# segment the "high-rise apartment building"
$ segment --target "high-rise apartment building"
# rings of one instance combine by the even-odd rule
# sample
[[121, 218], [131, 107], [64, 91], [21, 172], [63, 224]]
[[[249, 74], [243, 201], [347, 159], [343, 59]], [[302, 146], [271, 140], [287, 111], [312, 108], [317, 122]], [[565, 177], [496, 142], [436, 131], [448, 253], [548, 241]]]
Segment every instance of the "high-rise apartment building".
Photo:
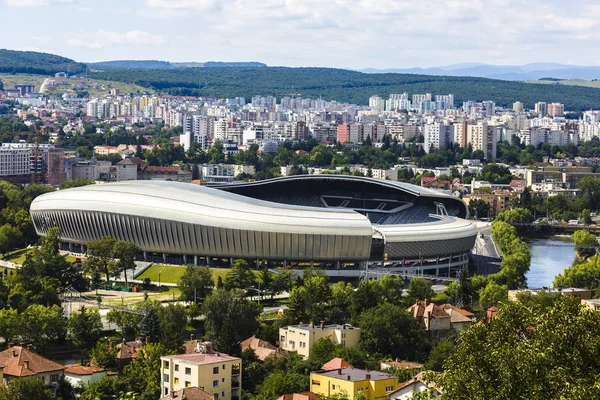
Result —
[[348, 123], [342, 123], [337, 125], [337, 142], [342, 144], [346, 143], [350, 141], [350, 124]]
[[546, 102], [536, 102], [535, 105], [534, 111], [540, 116], [544, 116], [548, 114], [548, 106]]
[[552, 117], [563, 117], [564, 115], [564, 104], [558, 103], [552, 103], [547, 105], [547, 114]]
[[467, 134], [467, 138], [473, 149], [474, 150], [481, 150], [484, 154], [485, 158], [496, 158], [496, 149], [497, 145], [496, 130], [494, 126], [490, 126], [485, 122], [480, 122], [475, 125], [468, 125]]
[[439, 149], [442, 147], [448, 147], [454, 140], [454, 125], [446, 125], [440, 122], [430, 124], [426, 124], [423, 129], [424, 139], [424, 149], [427, 154], [433, 149]]
[[371, 96], [369, 99], [369, 107], [376, 110], [380, 111], [384, 111], [385, 107], [385, 100], [378, 96]]
[[517, 113], [520, 113], [524, 111], [524, 104], [518, 101], [513, 103], [513, 111]]

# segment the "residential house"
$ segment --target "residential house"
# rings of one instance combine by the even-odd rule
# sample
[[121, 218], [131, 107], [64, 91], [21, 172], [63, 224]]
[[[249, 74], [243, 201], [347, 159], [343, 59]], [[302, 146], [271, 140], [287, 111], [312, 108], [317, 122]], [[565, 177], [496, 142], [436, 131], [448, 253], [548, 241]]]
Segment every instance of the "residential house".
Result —
[[472, 194], [468, 196], [463, 197], [463, 199], [467, 205], [474, 200], [481, 200], [490, 206], [489, 215], [476, 217], [495, 217], [499, 214], [505, 210], [509, 209], [510, 203], [511, 193], [502, 191], [495, 191], [492, 193], [478, 193]]
[[[138, 339], [131, 341], [127, 341], [124, 339], [119, 343], [115, 346], [118, 350], [117, 355], [117, 367], [120, 372], [126, 365], [137, 360], [138, 353], [148, 341], [148, 337], [145, 344], [142, 340]], [[111, 349], [112, 349], [114, 345], [112, 341], [108, 343]]]
[[28, 377], [36, 377], [41, 379], [55, 394], [60, 381], [64, 375], [64, 366], [39, 355], [22, 346], [13, 346], [1, 352], [0, 353], [0, 365], [4, 365], [3, 376], [3, 380], [7, 382], [13, 379]]
[[314, 393], [310, 392], [304, 392], [300, 393], [286, 394], [276, 399], [278, 400], [319, 400], [319, 396]]
[[474, 314], [468, 311], [455, 306], [451, 304], [447, 303], [440, 306], [450, 317], [451, 326], [454, 330], [461, 331], [467, 328], [474, 322], [475, 316]]
[[426, 329], [430, 341], [435, 342], [440, 341], [452, 331], [451, 316], [443, 309], [439, 306], [433, 303], [428, 303], [426, 299], [422, 301], [418, 301], [406, 310]]
[[197, 387], [214, 396], [214, 400], [239, 400], [241, 396], [241, 386], [242, 380], [241, 373], [242, 359], [214, 351], [211, 342], [198, 343], [195, 352], [188, 354], [161, 356], [161, 395], [166, 396], [173, 392], [186, 388]]
[[271, 356], [275, 356], [281, 354], [281, 351], [277, 347], [266, 341], [259, 339], [253, 336], [241, 342], [241, 350], [252, 349], [255, 353], [258, 359], [264, 361], [267, 357]]
[[429, 391], [434, 398], [441, 397], [443, 390], [437, 386], [432, 382], [425, 380], [423, 375], [427, 372], [421, 372], [413, 378], [406, 382], [400, 384], [397, 390], [389, 394], [389, 400], [408, 400], [413, 399], [415, 395], [422, 392]]
[[346, 347], [356, 347], [360, 340], [360, 329], [347, 324], [337, 325], [326, 325], [322, 321], [320, 325], [308, 324], [291, 325], [279, 329], [280, 343], [280, 349], [288, 351], [295, 351], [304, 359], [308, 358], [312, 347], [319, 339], [328, 338], [335, 344], [340, 344]]
[[189, 387], [174, 391], [165, 396], [160, 399], [162, 400], [214, 400], [215, 398], [213, 395], [197, 387]]
[[145, 180], [164, 180], [179, 181], [187, 183], [190, 183], [192, 179], [192, 173], [189, 171], [183, 171], [180, 167], [174, 166], [169, 167], [153, 166], [147, 166], [142, 172], [141, 176], [138, 176], [138, 179]]
[[325, 396], [331, 396], [344, 393], [349, 400], [353, 400], [360, 395], [364, 396], [370, 400], [384, 398], [390, 393], [396, 390], [398, 386], [398, 378], [393, 375], [378, 371], [373, 371], [351, 368], [344, 368], [330, 371], [315, 371], [310, 374], [310, 391], [318, 395]]
[[75, 387], [84, 385], [88, 386], [98, 381], [108, 374], [105, 370], [101, 368], [86, 366], [74, 365], [65, 367], [67, 368], [64, 371], [65, 380]]

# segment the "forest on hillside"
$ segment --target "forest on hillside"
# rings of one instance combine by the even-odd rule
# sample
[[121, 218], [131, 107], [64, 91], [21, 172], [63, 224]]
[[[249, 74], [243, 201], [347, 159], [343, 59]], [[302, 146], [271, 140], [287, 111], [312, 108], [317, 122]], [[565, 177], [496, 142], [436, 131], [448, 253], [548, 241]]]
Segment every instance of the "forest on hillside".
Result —
[[557, 85], [544, 85], [470, 77], [430, 76], [406, 74], [366, 74], [349, 70], [326, 68], [300, 68], [270, 67], [262, 68], [234, 67], [216, 68], [195, 68], [160, 70], [116, 70], [92, 73], [95, 78], [134, 83], [172, 95], [213, 96], [220, 98], [242, 96], [248, 99], [255, 95], [273, 95], [277, 97], [289, 96], [293, 94], [315, 99], [320, 97], [326, 100], [333, 100], [358, 104], [367, 104], [370, 96], [379, 95], [385, 98], [392, 93], [413, 93], [455, 94], [455, 105], [460, 106], [463, 101], [473, 100], [477, 101], [492, 100], [498, 105], [508, 107], [515, 101], [521, 101], [527, 108], [533, 108], [535, 102], [539, 101], [564, 103], [567, 110], [580, 111], [598, 107], [600, 102], [600, 90], [592, 88]]
[[76, 62], [70, 59], [46, 53], [0, 49], [0, 73], [19, 73], [38, 74], [51, 75], [60, 72], [65, 72], [70, 75], [82, 73], [86, 70], [85, 64]]

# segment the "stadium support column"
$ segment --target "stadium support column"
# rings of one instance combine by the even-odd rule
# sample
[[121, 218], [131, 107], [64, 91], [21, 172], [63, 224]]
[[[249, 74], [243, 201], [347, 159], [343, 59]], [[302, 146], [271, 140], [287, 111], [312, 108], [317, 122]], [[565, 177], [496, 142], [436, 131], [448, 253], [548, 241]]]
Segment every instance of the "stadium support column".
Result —
[[166, 253], [162, 253], [163, 262], [166, 264], [167, 262], [167, 255]]
[[73, 245], [72, 243], [68, 243], [68, 246], [69, 252], [73, 252]]
[[234, 261], [233, 262], [233, 257], [230, 257], [230, 267], [233, 267]]
[[198, 266], [198, 256], [196, 255], [194, 255], [194, 265], [197, 266]]
[[144, 261], [146, 261], [147, 263], [148, 259], [148, 254], [145, 250], [143, 253], [143, 257]]
[[187, 255], [184, 254], [183, 257], [184, 265], [187, 265]]
[[84, 254], [87, 252], [87, 246], [82, 244], [81, 247], [81, 253]]

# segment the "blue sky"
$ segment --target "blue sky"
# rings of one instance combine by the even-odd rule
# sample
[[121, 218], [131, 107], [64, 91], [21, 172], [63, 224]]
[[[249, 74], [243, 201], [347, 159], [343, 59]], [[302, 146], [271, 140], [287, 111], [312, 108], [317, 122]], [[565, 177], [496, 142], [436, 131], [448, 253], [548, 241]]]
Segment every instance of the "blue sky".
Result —
[[467, 62], [499, 64], [522, 64], [536, 62], [557, 62], [581, 65], [600, 65], [600, 53], [596, 50], [600, 39], [600, 4], [591, 0], [413, 0], [170, 0], [0, 0], [0, 48], [49, 52], [82, 61], [94, 61], [120, 59], [156, 59], [172, 61], [261, 61], [270, 65], [339, 67], [344, 68], [386, 68], [427, 67]]

